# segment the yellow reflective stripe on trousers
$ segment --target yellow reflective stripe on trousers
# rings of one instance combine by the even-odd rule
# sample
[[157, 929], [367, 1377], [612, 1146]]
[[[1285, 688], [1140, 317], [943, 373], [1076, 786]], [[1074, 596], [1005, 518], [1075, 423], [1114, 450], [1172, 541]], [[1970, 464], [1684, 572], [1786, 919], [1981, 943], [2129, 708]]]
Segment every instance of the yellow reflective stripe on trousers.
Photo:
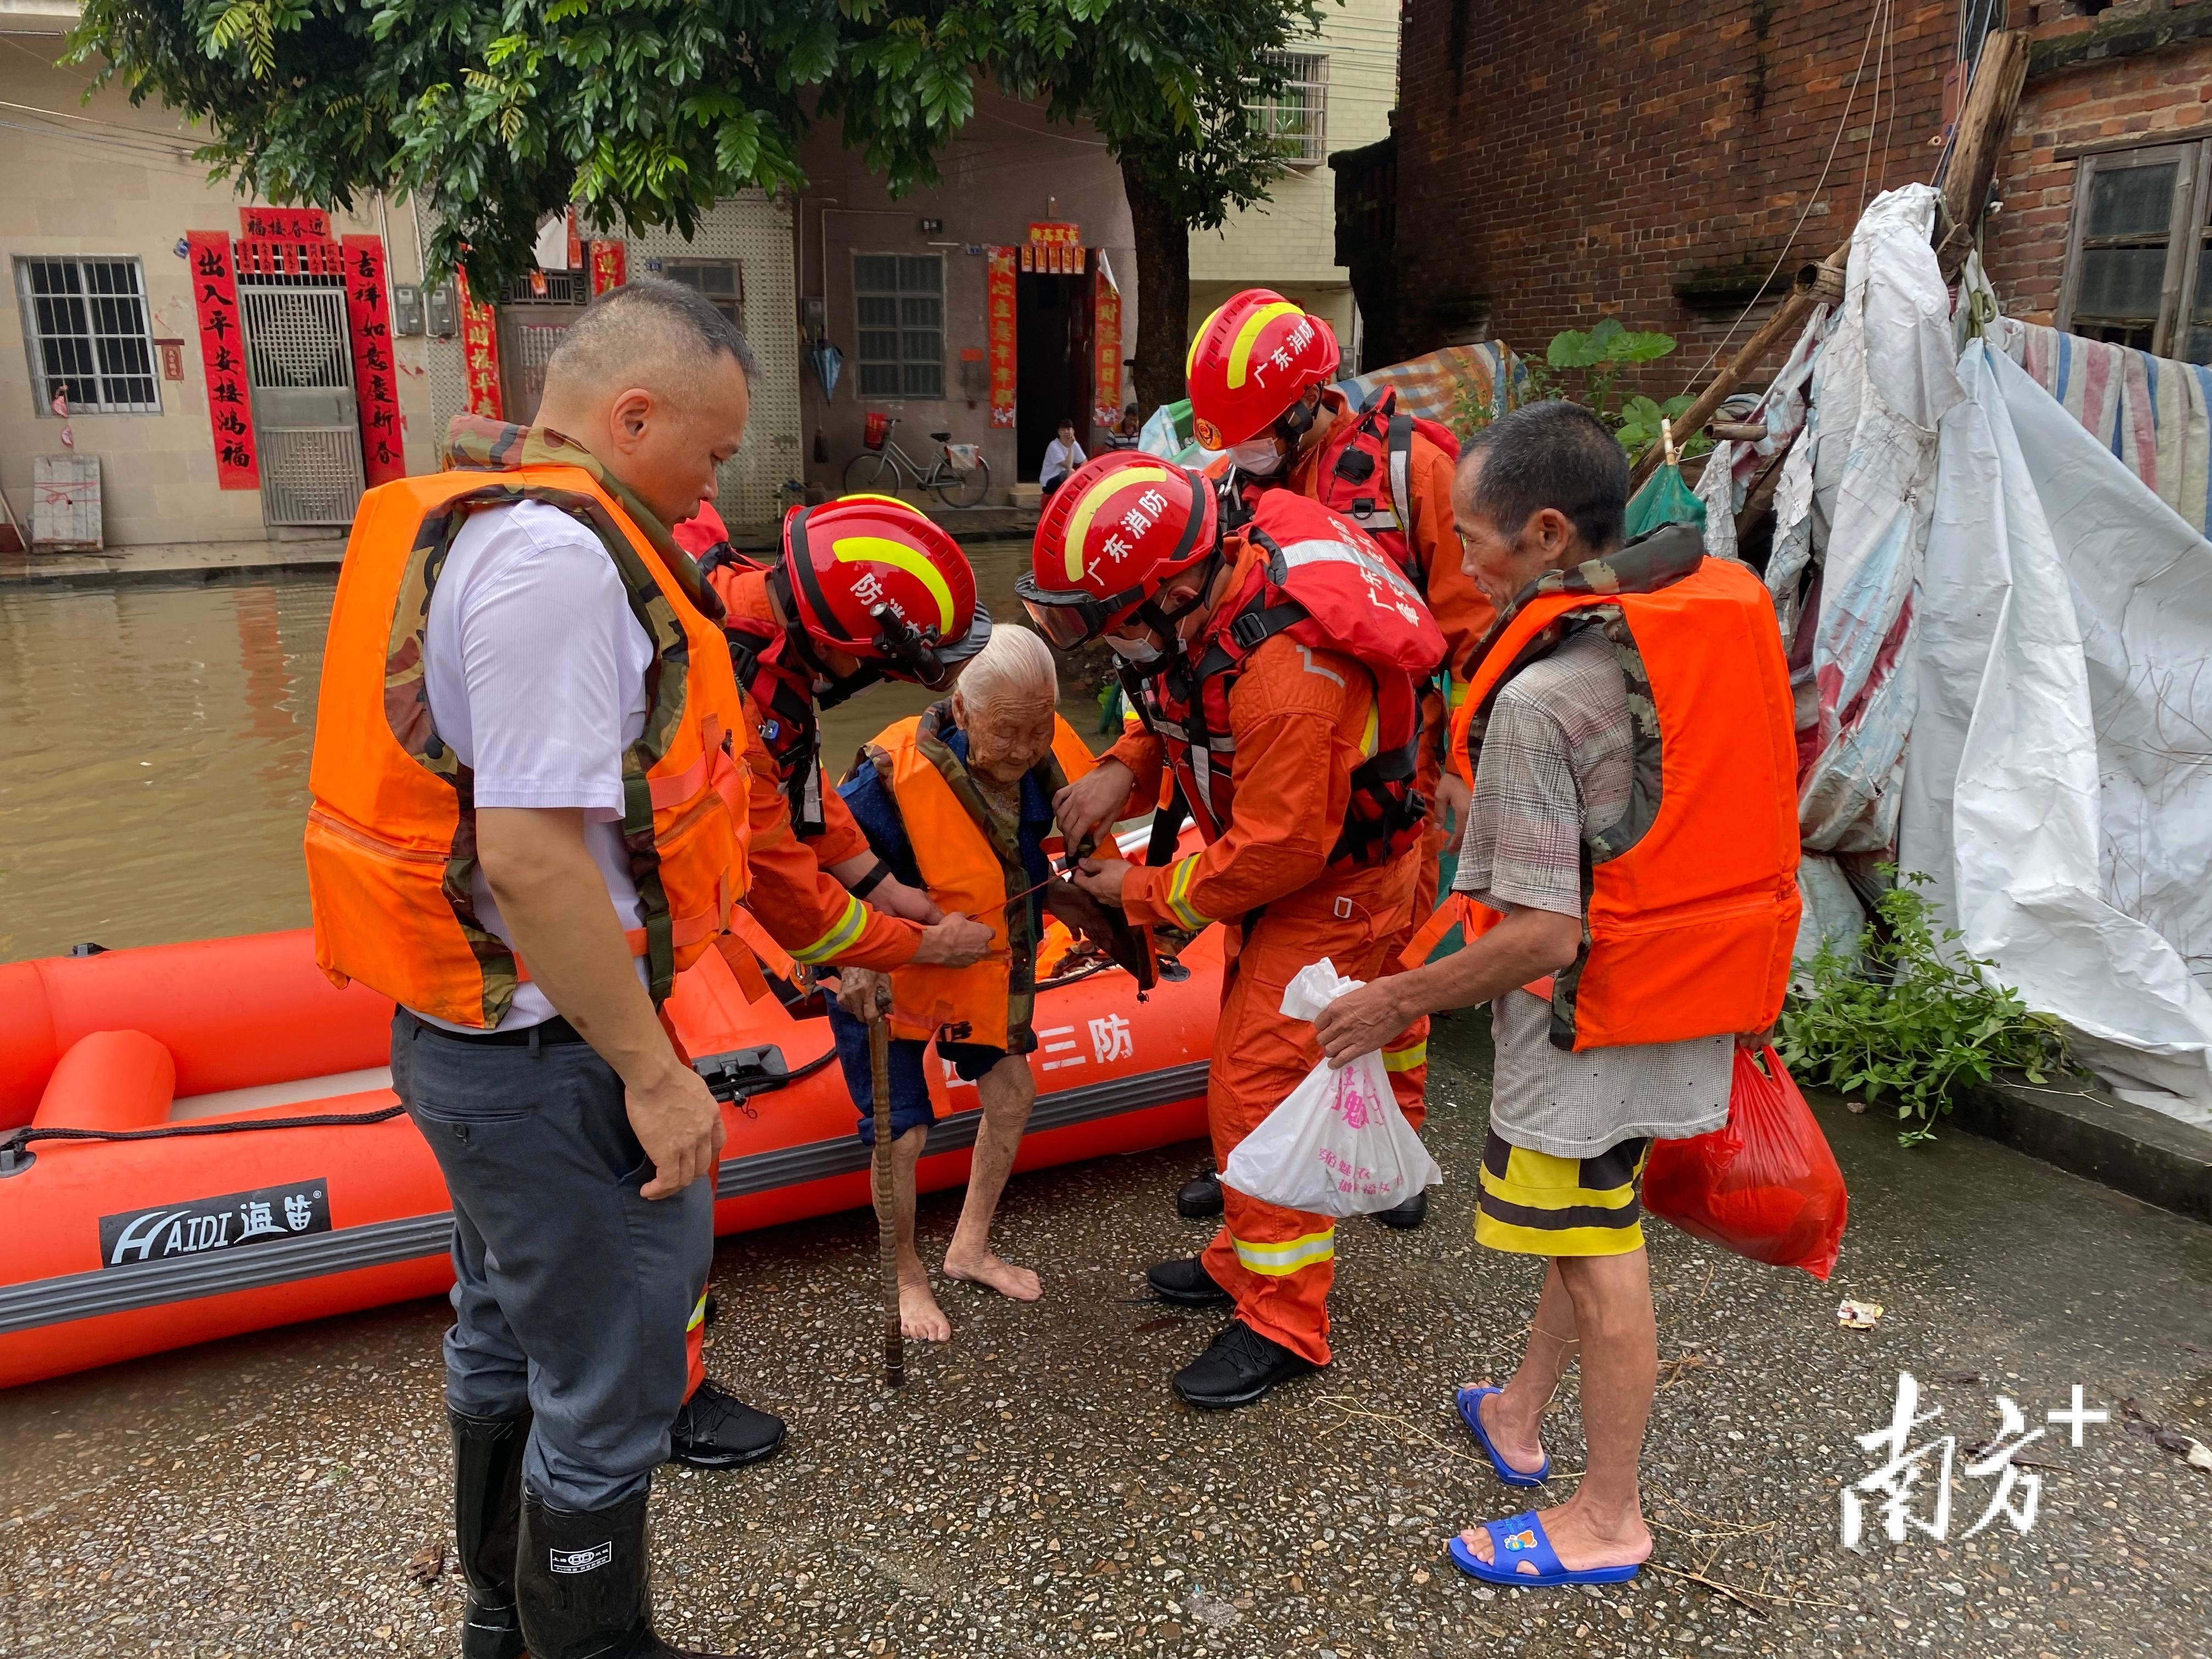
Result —
[[1385, 1071], [1401, 1072], [1411, 1070], [1426, 1064], [1428, 1041], [1425, 1038], [1399, 1049], [1386, 1049], [1381, 1052]]
[[1197, 911], [1189, 902], [1187, 896], [1200, 854], [1194, 854], [1173, 866], [1164, 896], [1166, 906], [1183, 926], [1194, 930], [1205, 927], [1212, 919]]
[[1335, 1230], [1333, 1226], [1325, 1231], [1285, 1242], [1250, 1243], [1230, 1237], [1241, 1265], [1251, 1273], [1268, 1276], [1283, 1276], [1334, 1258]]
[[790, 952], [797, 961], [811, 966], [824, 963], [848, 948], [858, 939], [864, 929], [868, 914], [866, 908], [858, 899], [848, 896], [845, 909], [837, 922], [825, 933], [811, 944]]
[[687, 1332], [700, 1328], [704, 1322], [708, 1297], [703, 1292], [691, 1313], [685, 1328]]

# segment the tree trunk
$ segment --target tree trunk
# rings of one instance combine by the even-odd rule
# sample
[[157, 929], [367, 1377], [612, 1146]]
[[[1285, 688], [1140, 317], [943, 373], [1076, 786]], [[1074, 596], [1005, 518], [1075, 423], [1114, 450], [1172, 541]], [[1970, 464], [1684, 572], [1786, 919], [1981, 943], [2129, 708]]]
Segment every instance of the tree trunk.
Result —
[[1132, 214], [1136, 252], [1139, 320], [1136, 344], [1133, 395], [1146, 416], [1160, 405], [1184, 398], [1190, 290], [1188, 228], [1176, 210], [1150, 182], [1143, 156], [1131, 155], [1121, 159], [1125, 192]]

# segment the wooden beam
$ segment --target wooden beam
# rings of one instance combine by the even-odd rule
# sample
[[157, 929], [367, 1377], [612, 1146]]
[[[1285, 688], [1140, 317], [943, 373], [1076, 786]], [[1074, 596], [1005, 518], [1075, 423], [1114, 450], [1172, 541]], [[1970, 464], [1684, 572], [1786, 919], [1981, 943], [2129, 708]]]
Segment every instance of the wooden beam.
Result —
[[2026, 30], [2000, 30], [1986, 37], [1960, 116], [1945, 173], [1942, 196], [1950, 224], [1936, 249], [1940, 270], [1947, 283], [1954, 281], [1972, 248], [1999, 161], [2010, 137], [2013, 119], [2027, 72], [2029, 39]]
[[[1747, 370], [1759, 363], [1778, 343], [1794, 337], [1820, 299], [1821, 289], [1829, 284], [1817, 264], [1802, 267], [1789, 295], [1768, 319], [1718, 371], [1705, 390], [1674, 424], [1676, 430], [1686, 434], [1698, 431], [1712, 416], [1723, 401], [1735, 392]], [[1641, 486], [1656, 469], [1662, 457], [1662, 446], [1654, 442], [1638, 459], [1632, 470], [1631, 493]], [[1848, 252], [1848, 241], [1823, 264], [1840, 269]]]

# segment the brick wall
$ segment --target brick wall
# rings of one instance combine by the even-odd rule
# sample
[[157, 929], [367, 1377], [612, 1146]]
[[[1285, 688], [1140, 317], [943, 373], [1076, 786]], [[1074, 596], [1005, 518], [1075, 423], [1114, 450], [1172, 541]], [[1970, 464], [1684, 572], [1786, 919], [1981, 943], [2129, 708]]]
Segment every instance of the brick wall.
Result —
[[[1929, 177], [1940, 153], [1945, 74], [1955, 59], [1958, 4], [1893, 0], [1890, 29], [1866, 52], [1869, 11], [1814, 0], [1722, 0], [1699, 9], [1637, 0], [1409, 0], [1401, 43], [1396, 347], [1401, 356], [1486, 334], [1536, 353], [1559, 329], [1587, 326], [1602, 313], [1676, 335], [1683, 349], [1641, 376], [1641, 388], [1660, 396], [1682, 388], [1733, 328], [1740, 341], [1774, 303], [1770, 298], [1739, 325], [1747, 299], [1788, 246], [1784, 271], [1838, 247], [1863, 204], [1882, 189]], [[2011, 0], [2008, 23], [2033, 29], [2031, 74], [1997, 179], [2005, 208], [1987, 232], [1985, 262], [2008, 313], [2047, 323], [2059, 297], [2076, 163], [2055, 151], [2134, 136], [2212, 136], [2212, 0], [2136, 0], [2086, 8], [2077, 0]]]
[[[1997, 179], [2003, 208], [1984, 235], [1984, 264], [2008, 313], [2037, 323], [2051, 324], [2058, 303], [2078, 161], [2070, 153], [2062, 161], [2057, 153], [2077, 146], [2212, 137], [2212, 39], [2166, 39], [2135, 55], [2113, 58], [2086, 55], [2154, 10], [2139, 3], [2097, 17], [2060, 15], [2037, 21], [2031, 76]], [[2159, 8], [2168, 25], [2207, 7]], [[2078, 40], [2085, 52], [2077, 61], [2067, 62], [2065, 47]]]
[[[1927, 173], [1940, 131], [1943, 71], [1955, 53], [1956, 1], [1894, 0], [1887, 40], [1876, 40], [1852, 96], [1872, 8], [1844, 8], [1817, 0], [1722, 0], [1701, 9], [1644, 0], [1411, 0], [1403, 33], [1400, 124], [1400, 347], [1409, 354], [1464, 337], [1486, 317], [1490, 332], [1525, 351], [1540, 350], [1554, 332], [1614, 312], [1632, 326], [1666, 329], [1683, 343], [1677, 357], [1645, 376], [1646, 390], [1673, 391], [1723, 338], [1796, 229], [1788, 266], [1829, 252], [1845, 236], [1863, 198]], [[1694, 305], [1676, 292], [1694, 283], [1704, 291]]]

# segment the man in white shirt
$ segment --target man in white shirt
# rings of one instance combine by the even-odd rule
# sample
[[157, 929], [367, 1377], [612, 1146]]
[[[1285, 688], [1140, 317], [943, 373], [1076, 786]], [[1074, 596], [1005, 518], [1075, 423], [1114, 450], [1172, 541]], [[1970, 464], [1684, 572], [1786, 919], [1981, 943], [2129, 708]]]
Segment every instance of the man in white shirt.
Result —
[[[455, 1204], [455, 1320], [444, 1345], [457, 1456], [457, 1518], [471, 1594], [464, 1659], [594, 1655], [652, 1659], [673, 1653], [652, 1632], [646, 1589], [646, 1494], [687, 1382], [683, 1329], [710, 1261], [719, 1108], [665, 1036], [625, 933], [642, 920], [623, 831], [625, 752], [645, 729], [654, 649], [608, 546], [589, 524], [546, 501], [525, 500], [476, 511], [456, 533], [432, 591], [424, 635], [424, 684], [435, 732], [466, 770], [475, 823], [474, 914], [529, 969], [495, 1029], [474, 1031], [421, 1013], [394, 1049], [394, 1086], [438, 1156]], [[736, 451], [748, 417], [750, 356], [736, 329], [687, 289], [648, 278], [605, 295], [578, 319], [549, 362], [537, 429], [494, 434], [494, 447], [546, 446], [592, 473], [656, 544], [714, 488], [714, 468]]]
[[1085, 464], [1087, 458], [1076, 438], [1075, 424], [1072, 417], [1060, 421], [1055, 438], [1048, 444], [1040, 472], [1043, 497], [1048, 498], [1074, 470]]

